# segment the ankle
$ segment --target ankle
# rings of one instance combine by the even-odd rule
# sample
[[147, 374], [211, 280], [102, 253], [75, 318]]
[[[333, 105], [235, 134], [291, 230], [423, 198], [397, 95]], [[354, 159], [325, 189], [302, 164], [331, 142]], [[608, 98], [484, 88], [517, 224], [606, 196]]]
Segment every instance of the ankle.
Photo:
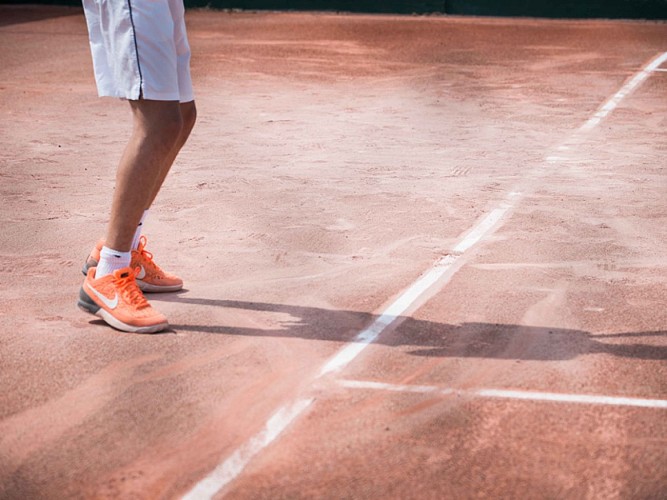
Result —
[[131, 252], [121, 252], [105, 246], [103, 246], [100, 252], [100, 258], [96, 270], [95, 278], [98, 279], [112, 273], [117, 270], [129, 267], [131, 259]]

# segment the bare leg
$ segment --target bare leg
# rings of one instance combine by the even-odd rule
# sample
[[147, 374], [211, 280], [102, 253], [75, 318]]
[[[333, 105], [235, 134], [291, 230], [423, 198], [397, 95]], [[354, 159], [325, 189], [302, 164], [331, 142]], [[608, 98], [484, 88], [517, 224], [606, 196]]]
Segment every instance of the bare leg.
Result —
[[130, 251], [133, 236], [141, 216], [149, 203], [156, 195], [156, 183], [158, 179], [164, 179], [163, 172], [166, 165], [171, 163], [175, 157], [174, 151], [183, 131], [184, 125], [179, 102], [173, 101], [138, 100], [130, 102], [134, 119], [134, 130], [124, 152], [118, 167], [110, 220], [107, 232], [106, 245], [120, 251]]
[[156, 179], [152, 194], [148, 199], [145, 209], [149, 209], [156, 197], [170, 169], [182, 147], [186, 142], [196, 122], [196, 110], [195, 101], [185, 103], [181, 103], [180, 107], [183, 124], [179, 137], [170, 153], [164, 162], [160, 173]]

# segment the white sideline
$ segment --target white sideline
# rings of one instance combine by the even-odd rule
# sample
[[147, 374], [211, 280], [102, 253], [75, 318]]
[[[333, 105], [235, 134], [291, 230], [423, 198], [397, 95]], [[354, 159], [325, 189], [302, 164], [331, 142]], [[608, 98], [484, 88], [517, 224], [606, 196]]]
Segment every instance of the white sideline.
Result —
[[367, 345], [375, 341], [378, 336], [422, 296], [431, 287], [444, 277], [465, 252], [488, 235], [514, 205], [520, 194], [513, 192], [505, 203], [500, 207], [493, 210], [475, 226], [468, 233], [454, 248], [452, 254], [448, 254], [437, 261], [432, 267], [385, 309], [372, 325], [357, 335], [353, 341], [341, 350], [325, 364], [319, 373], [319, 377], [335, 371], [339, 371], [352, 361]]
[[292, 421], [312, 404], [313, 399], [300, 399], [290, 405], [283, 406], [271, 416], [262, 430], [238, 449], [191, 490], [182, 498], [188, 500], [196, 500], [208, 498], [212, 498], [221, 488], [239, 475], [254, 456], [276, 439]]
[[612, 396], [541, 392], [517, 390], [484, 389], [462, 390], [432, 386], [391, 384], [379, 382], [352, 380], [339, 380], [338, 384], [344, 387], [352, 389], [382, 390], [396, 392], [404, 392], [443, 395], [456, 395], [476, 397], [509, 399], [597, 405], [607, 405], [667, 409], [667, 400]]
[[[371, 326], [359, 333], [351, 343], [344, 347], [324, 364], [315, 380], [329, 373], [341, 370], [353, 360], [406, 310], [449, 272], [451, 277], [458, 269], [454, 266], [464, 253], [491, 234], [499, 227], [502, 220], [521, 198], [521, 193], [511, 192], [505, 201], [479, 221], [455, 246], [452, 253], [440, 259], [412, 285], [407, 289], [384, 310]], [[210, 499], [241, 474], [250, 460], [277, 438], [292, 422], [309, 408], [313, 399], [300, 399], [284, 406], [275, 412], [259, 433], [247, 441], [182, 497], [188, 500], [197, 500]], [[585, 132], [594, 128], [635, 88], [641, 83], [667, 59], [667, 51], [651, 61], [600, 108], [596, 114], [575, 132]], [[448, 282], [443, 280], [441, 286]]]
[[595, 115], [588, 120], [579, 130], [583, 132], [589, 131], [599, 124], [601, 120], [605, 118], [608, 114], [614, 110], [622, 100], [625, 97], [655, 71], [667, 60], [667, 51], [655, 58], [631, 79], [615, 94], [599, 108]]

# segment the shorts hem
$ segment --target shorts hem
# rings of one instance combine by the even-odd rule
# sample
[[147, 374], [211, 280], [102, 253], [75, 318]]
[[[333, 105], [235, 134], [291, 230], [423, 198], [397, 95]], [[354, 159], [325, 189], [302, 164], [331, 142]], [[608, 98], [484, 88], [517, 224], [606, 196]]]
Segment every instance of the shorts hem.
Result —
[[170, 92], [156, 92], [148, 91], [144, 90], [140, 98], [144, 100], [169, 101], [180, 101], [180, 97], [178, 93]]
[[112, 92], [102, 91], [98, 91], [98, 97], [102, 98], [106, 98], [106, 97], [119, 99], [126, 100], [139, 100], [139, 93], [131, 93], [129, 94]]
[[194, 93], [191, 93], [184, 96], [181, 96], [179, 100], [180, 103], [188, 103], [194, 101], [195, 99]]

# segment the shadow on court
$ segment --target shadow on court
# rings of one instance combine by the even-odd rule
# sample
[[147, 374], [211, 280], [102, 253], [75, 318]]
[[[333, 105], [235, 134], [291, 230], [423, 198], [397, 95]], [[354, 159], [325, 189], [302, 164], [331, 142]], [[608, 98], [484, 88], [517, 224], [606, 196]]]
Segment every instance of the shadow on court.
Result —
[[[460, 357], [549, 361], [573, 359], [581, 355], [602, 353], [621, 357], [648, 360], [667, 360], [667, 347], [634, 342], [620, 344], [609, 341], [655, 337], [667, 338], [667, 331], [635, 332], [596, 335], [587, 331], [515, 325], [480, 323], [446, 324], [400, 317], [374, 342], [382, 345], [413, 348], [407, 353], [417, 356], [440, 357]], [[152, 300], [195, 305], [287, 314], [295, 319], [280, 324], [276, 329], [256, 329], [219, 325], [171, 324], [172, 331], [186, 331], [233, 335], [268, 337], [294, 337], [322, 341], [351, 342], [360, 331], [368, 327], [377, 319], [376, 315], [350, 311], [338, 311], [319, 308], [252, 302], [190, 298], [172, 294], [168, 296], [151, 297]]]

